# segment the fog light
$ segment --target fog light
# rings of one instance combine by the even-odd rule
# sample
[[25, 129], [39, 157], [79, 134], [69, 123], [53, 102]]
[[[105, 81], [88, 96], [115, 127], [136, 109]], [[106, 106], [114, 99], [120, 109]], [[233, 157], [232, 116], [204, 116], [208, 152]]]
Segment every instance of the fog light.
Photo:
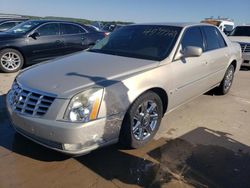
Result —
[[63, 146], [64, 150], [73, 151], [81, 150], [83, 147], [84, 146], [80, 143], [78, 144], [63, 144]]

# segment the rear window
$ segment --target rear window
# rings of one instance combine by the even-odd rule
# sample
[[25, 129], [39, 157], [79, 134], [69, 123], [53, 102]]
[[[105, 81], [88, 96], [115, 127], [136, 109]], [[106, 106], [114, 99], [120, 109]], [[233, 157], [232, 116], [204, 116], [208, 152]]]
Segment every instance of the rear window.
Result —
[[154, 60], [162, 60], [166, 58], [169, 54], [174, 46], [182, 28], [180, 27], [167, 26], [155, 25], [134, 25], [130, 26], [125, 26], [115, 31], [107, 37], [100, 41], [89, 51], [99, 53], [111, 54], [114, 55], [130, 57], [145, 59]]
[[250, 26], [238, 26], [231, 32], [230, 36], [250, 36]]
[[74, 34], [85, 33], [85, 31], [80, 27], [76, 25], [72, 24], [61, 24], [61, 34]]
[[205, 34], [206, 40], [206, 51], [208, 51], [218, 49], [221, 47], [220, 44], [219, 40], [218, 39], [218, 34], [215, 27], [205, 26], [203, 27], [202, 27]]
[[216, 31], [218, 38], [219, 44], [221, 48], [228, 46], [227, 45], [224, 39], [224, 38], [218, 29], [216, 29]]

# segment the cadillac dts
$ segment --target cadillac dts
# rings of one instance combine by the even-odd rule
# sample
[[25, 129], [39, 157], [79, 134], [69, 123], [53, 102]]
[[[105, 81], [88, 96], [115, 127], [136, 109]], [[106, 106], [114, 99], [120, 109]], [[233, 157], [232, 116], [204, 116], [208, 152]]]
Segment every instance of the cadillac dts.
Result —
[[164, 24], [137, 24], [122, 27], [100, 41], [88, 51], [78, 53], [25, 69], [18, 74], [7, 96], [7, 107], [13, 126], [18, 133], [42, 145], [55, 150], [74, 155], [84, 154], [103, 146], [119, 142], [130, 148], [138, 148], [149, 142], [155, 135], [160, 125], [162, 117], [188, 101], [214, 88], [221, 94], [227, 94], [233, 82], [234, 75], [238, 72], [242, 62], [242, 52], [239, 44], [231, 42], [217, 27], [205, 24], [166, 23]]

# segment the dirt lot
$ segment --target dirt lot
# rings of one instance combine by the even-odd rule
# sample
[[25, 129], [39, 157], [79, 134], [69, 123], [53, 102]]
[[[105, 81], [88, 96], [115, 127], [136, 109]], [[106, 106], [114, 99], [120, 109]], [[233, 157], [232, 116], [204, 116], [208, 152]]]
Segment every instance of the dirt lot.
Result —
[[229, 94], [225, 96], [215, 96], [211, 93], [206, 94], [187, 104], [181, 107], [164, 118], [159, 131], [154, 141], [145, 147], [137, 150], [122, 150], [116, 145], [104, 148], [93, 152], [85, 156], [72, 158], [45, 148], [28, 140], [14, 132], [10, 125], [5, 109], [5, 95], [10, 86], [15, 74], [6, 74], [0, 73], [0, 183], [0, 188], [13, 187], [107, 187], [137, 187], [139, 186], [150, 187], [224, 187], [229, 188], [242, 187], [250, 187], [250, 75], [250, 71], [240, 71]]

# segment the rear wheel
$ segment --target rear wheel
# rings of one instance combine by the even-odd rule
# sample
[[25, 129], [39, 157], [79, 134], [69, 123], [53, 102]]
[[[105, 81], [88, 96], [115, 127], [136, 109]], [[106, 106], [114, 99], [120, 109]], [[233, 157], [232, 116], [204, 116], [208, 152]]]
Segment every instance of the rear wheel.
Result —
[[132, 148], [138, 148], [148, 143], [155, 135], [160, 125], [163, 113], [162, 101], [159, 96], [155, 93], [150, 91], [150, 92], [145, 93], [136, 99], [134, 103], [131, 106], [126, 114], [121, 130], [120, 137], [120, 141], [124, 146]]
[[222, 81], [220, 84], [220, 86], [218, 88], [218, 93], [222, 95], [224, 95], [228, 93], [231, 87], [233, 82], [235, 69], [233, 65], [231, 64], [228, 68]]
[[5, 49], [0, 51], [0, 69], [4, 72], [9, 73], [16, 72], [21, 69], [24, 63], [24, 59], [21, 53], [18, 51], [14, 49]]

